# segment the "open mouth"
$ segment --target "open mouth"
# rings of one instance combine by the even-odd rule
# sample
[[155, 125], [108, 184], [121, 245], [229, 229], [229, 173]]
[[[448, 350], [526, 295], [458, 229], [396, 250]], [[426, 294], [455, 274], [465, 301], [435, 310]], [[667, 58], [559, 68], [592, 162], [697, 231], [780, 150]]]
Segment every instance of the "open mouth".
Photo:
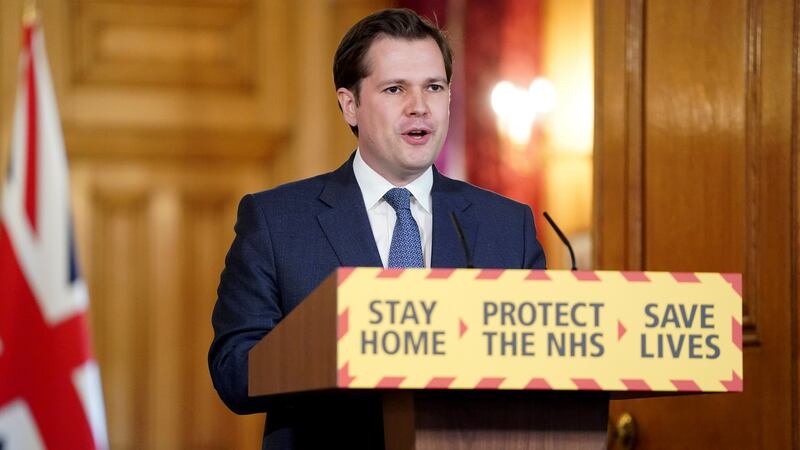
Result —
[[415, 139], [421, 139], [430, 134], [430, 131], [421, 129], [417, 129], [419, 130], [412, 130], [405, 133], [406, 135]]

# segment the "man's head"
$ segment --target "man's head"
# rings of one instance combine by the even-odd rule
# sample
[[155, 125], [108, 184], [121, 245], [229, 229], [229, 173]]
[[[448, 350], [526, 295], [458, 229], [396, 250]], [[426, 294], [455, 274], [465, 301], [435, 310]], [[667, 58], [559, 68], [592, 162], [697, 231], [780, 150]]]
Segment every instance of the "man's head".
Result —
[[[334, 83], [336, 89], [345, 88], [353, 92], [358, 101], [361, 80], [369, 75], [370, 69], [366, 60], [367, 52], [376, 39], [389, 37], [400, 40], [422, 40], [426, 38], [432, 38], [439, 48], [442, 57], [448, 84], [452, 74], [452, 50], [443, 32], [433, 24], [410, 9], [385, 9], [367, 16], [351, 27], [342, 39], [335, 54], [333, 68]], [[358, 135], [356, 128], [353, 132]]]
[[429, 22], [408, 9], [387, 9], [368, 16], [352, 27], [341, 41], [334, 60], [334, 78], [340, 107], [346, 120], [357, 137], [361, 154], [367, 164], [396, 185], [406, 184], [418, 176], [433, 163], [446, 137], [449, 119], [449, 88], [452, 66], [451, 50], [442, 32]]

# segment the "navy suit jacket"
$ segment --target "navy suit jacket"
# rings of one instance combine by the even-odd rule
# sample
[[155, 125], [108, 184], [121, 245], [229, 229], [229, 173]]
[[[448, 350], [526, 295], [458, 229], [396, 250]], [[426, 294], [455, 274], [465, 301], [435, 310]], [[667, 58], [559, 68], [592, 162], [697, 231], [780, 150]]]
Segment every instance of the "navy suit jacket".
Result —
[[[243, 197], [239, 206], [235, 238], [227, 255], [218, 290], [218, 297], [212, 318], [215, 335], [209, 353], [209, 365], [214, 386], [227, 406], [238, 414], [269, 412], [263, 448], [317, 448], [330, 446], [337, 435], [352, 447], [382, 447], [382, 419], [380, 398], [368, 393], [359, 398], [348, 395], [346, 405], [333, 396], [329, 400], [306, 404], [302, 399], [268, 401], [249, 397], [247, 388], [248, 352], [320, 283], [339, 266], [382, 266], [361, 193], [354, 175], [352, 157], [336, 171]], [[449, 215], [455, 213], [464, 231], [476, 268], [545, 268], [544, 252], [536, 238], [532, 214], [529, 207], [472, 185], [444, 177], [434, 169], [432, 191], [432, 267], [453, 268], [466, 267], [466, 258]], [[359, 424], [350, 437], [341, 431]]]

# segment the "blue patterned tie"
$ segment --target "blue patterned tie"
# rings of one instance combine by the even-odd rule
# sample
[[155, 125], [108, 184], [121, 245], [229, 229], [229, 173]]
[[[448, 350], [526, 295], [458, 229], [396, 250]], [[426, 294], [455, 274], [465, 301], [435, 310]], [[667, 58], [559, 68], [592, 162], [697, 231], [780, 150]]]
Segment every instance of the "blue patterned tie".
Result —
[[401, 268], [424, 267], [419, 229], [410, 209], [410, 191], [404, 188], [392, 188], [384, 195], [384, 199], [394, 208], [397, 218], [391, 242], [388, 261], [388, 268]]

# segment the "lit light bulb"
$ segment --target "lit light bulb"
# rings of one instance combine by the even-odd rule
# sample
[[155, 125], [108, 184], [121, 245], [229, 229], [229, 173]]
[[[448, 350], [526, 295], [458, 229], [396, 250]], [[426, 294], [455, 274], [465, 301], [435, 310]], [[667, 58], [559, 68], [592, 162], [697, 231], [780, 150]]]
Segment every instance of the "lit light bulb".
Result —
[[538, 78], [533, 81], [528, 89], [521, 88], [508, 81], [501, 81], [496, 84], [491, 93], [491, 105], [498, 119], [498, 127], [501, 133], [506, 134], [515, 145], [524, 146], [529, 141], [533, 125], [538, 116], [551, 111], [555, 103], [555, 90], [551, 82], [543, 78]]
[[517, 89], [510, 81], [501, 81], [495, 85], [491, 93], [491, 104], [494, 111], [498, 116], [504, 115], [509, 111], [513, 104]]

